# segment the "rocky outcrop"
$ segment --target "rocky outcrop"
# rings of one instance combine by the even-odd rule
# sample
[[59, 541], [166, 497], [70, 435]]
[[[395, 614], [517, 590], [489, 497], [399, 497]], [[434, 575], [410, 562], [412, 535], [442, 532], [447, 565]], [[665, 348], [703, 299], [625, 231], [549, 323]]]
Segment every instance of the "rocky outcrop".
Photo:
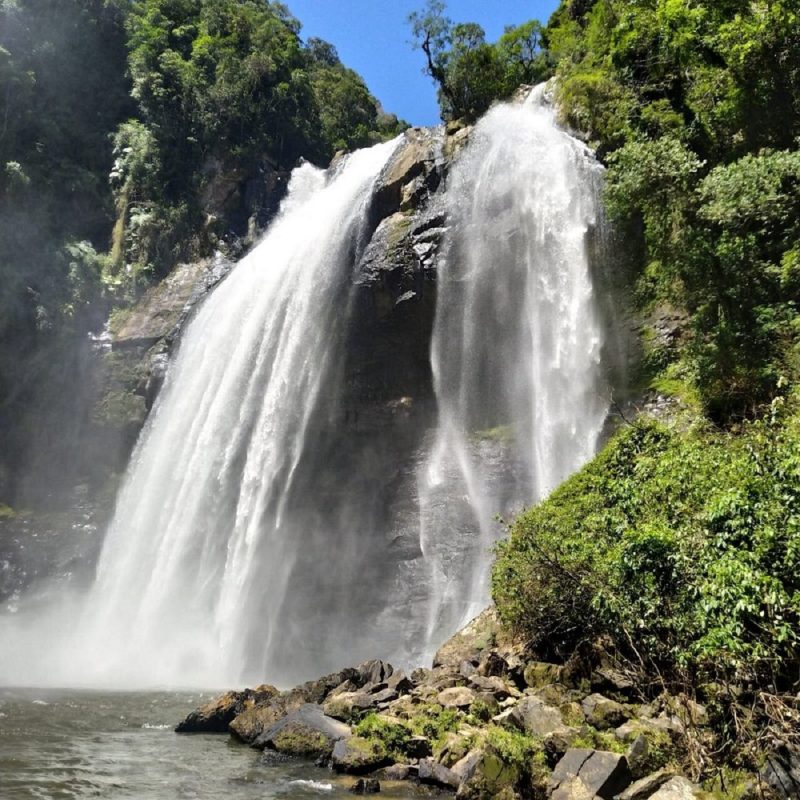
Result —
[[252, 746], [271, 749], [286, 755], [310, 758], [329, 758], [340, 741], [350, 738], [351, 732], [348, 726], [325, 715], [322, 708], [317, 704], [307, 703], [285, 715], [255, 739]]
[[[188, 718], [227, 720], [230, 733], [254, 746], [323, 762], [340, 774], [377, 776], [386, 781], [411, 780], [440, 791], [454, 792], [459, 800], [519, 800], [532, 797], [550, 800], [689, 800], [703, 796], [699, 787], [679, 771], [679, 748], [690, 725], [701, 734], [709, 719], [705, 709], [688, 697], [663, 694], [642, 705], [635, 684], [600, 647], [586, 650], [584, 665], [548, 663], [504, 638], [491, 609], [465, 627], [441, 647], [430, 669], [417, 669], [408, 674], [382, 661], [369, 661], [279, 693], [269, 687], [224, 695]], [[795, 797], [796, 754], [785, 747], [768, 760], [761, 773], [760, 782], [781, 797]], [[231, 710], [241, 709], [231, 721]], [[602, 687], [606, 694], [590, 690]]]
[[352, 774], [364, 774], [373, 772], [392, 762], [385, 745], [382, 741], [358, 736], [354, 736], [347, 738], [342, 738], [336, 744], [333, 750], [331, 762], [334, 771]]
[[264, 685], [251, 690], [247, 689], [238, 692], [234, 691], [228, 692], [212, 700], [187, 716], [175, 729], [177, 733], [228, 733], [230, 723], [238, 716], [257, 705], [266, 703], [278, 694], [278, 690], [274, 686]]

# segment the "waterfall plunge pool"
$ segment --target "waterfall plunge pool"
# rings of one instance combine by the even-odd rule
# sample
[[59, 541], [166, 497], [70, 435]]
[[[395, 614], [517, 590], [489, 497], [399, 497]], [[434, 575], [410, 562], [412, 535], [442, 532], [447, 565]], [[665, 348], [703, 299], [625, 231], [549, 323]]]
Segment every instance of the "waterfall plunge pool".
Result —
[[[213, 697], [217, 692], [99, 692], [47, 689], [0, 689], [0, 796], [3, 800], [62, 799], [101, 797], [105, 800], [175, 800], [231, 798], [238, 800], [302, 800], [306, 798], [353, 798], [350, 788], [357, 778], [332, 773], [299, 759], [265, 758], [260, 752], [220, 734], [175, 734], [174, 725], [195, 707]], [[433, 796], [429, 790], [409, 784], [382, 782], [380, 797], [403, 800]]]

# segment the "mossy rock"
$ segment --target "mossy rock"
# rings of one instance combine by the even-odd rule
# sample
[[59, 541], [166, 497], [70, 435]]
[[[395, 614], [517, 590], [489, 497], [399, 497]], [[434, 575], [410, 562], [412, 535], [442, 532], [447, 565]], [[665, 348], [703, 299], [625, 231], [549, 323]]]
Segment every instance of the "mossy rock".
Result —
[[268, 702], [244, 709], [230, 724], [230, 732], [237, 738], [246, 743], [251, 744], [265, 731], [271, 727], [287, 713], [287, 708], [283, 698], [276, 698]]
[[387, 749], [383, 742], [378, 737], [368, 737], [354, 736], [347, 739], [339, 740], [332, 749], [332, 765], [335, 771], [350, 774], [366, 774], [387, 765], [391, 762]]
[[545, 662], [529, 662], [525, 667], [523, 675], [526, 685], [531, 688], [538, 689], [551, 685], [559, 683], [562, 677], [563, 667], [559, 665]]
[[516, 798], [515, 788], [521, 779], [520, 771], [517, 767], [506, 762], [496, 753], [488, 749], [482, 752], [475, 762], [458, 791], [457, 796], [460, 800], [487, 800], [502, 797]]
[[288, 725], [274, 736], [272, 740], [272, 749], [284, 754], [299, 757], [315, 758], [322, 757], [330, 757], [334, 748], [332, 740], [320, 732], [306, 727], [301, 724]]

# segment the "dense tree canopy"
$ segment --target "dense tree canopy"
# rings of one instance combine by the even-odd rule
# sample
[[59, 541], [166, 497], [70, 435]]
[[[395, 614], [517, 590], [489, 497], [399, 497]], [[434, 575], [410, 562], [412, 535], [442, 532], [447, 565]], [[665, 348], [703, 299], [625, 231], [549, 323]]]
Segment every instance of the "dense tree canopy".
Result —
[[793, 0], [751, 3], [649, 0], [633, 4], [616, 0], [599, 0], [591, 3], [563, 2], [544, 32], [552, 59], [557, 63], [558, 94], [564, 121], [584, 134], [609, 161], [608, 204], [616, 219], [641, 222], [648, 253], [638, 287], [642, 305], [669, 302], [690, 312], [690, 339], [676, 366], [699, 388], [711, 416], [722, 421], [750, 413], [779, 390], [779, 384], [800, 377], [795, 353], [797, 287], [794, 277], [800, 227], [797, 166], [800, 129], [800, 7]]

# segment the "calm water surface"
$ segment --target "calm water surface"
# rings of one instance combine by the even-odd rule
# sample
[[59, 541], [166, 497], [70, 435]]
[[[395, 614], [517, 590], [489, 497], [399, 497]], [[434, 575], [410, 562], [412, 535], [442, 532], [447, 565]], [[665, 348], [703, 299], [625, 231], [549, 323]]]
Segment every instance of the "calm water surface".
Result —
[[[194, 708], [211, 697], [211, 693], [107, 693], [80, 691], [0, 689], [0, 800], [68, 798], [135, 798], [143, 800], [180, 800], [184, 798], [251, 800], [322, 798], [354, 798], [349, 789], [355, 779], [339, 777], [330, 772], [296, 760], [266, 761], [258, 751], [233, 742], [226, 735], [176, 735], [172, 727]], [[380, 797], [401, 800], [431, 796], [412, 785], [383, 783]]]

